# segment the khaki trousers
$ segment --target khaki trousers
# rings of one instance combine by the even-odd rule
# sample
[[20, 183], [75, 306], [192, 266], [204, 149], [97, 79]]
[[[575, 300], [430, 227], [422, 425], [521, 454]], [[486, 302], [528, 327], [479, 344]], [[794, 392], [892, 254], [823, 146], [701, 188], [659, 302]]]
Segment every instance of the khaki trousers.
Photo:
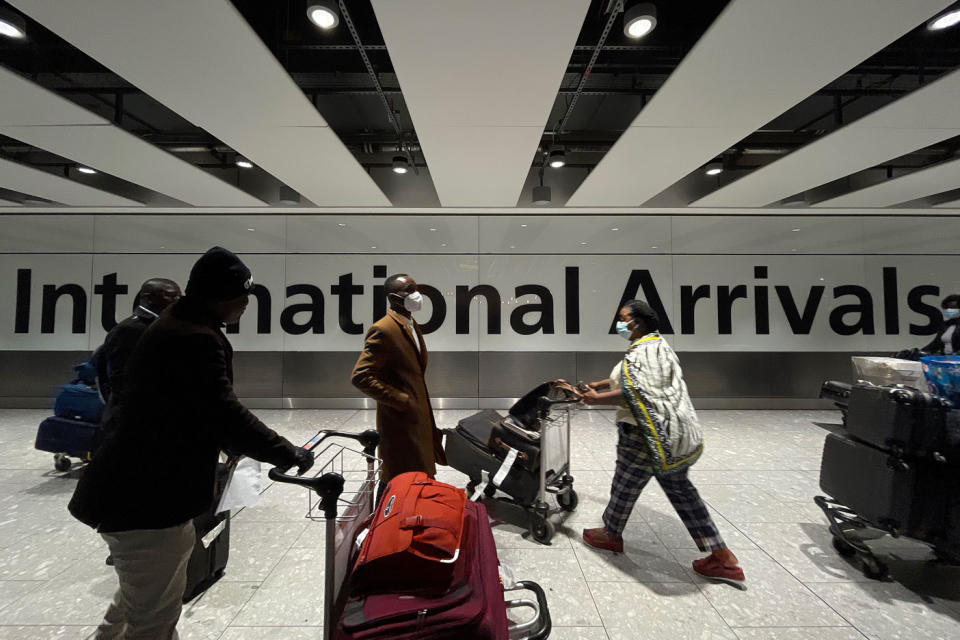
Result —
[[135, 530], [111, 533], [101, 533], [101, 537], [107, 542], [119, 580], [119, 587], [94, 637], [97, 640], [178, 640], [176, 626], [180, 616], [186, 583], [186, 569], [195, 541], [195, 532], [192, 520], [169, 528], [153, 530]]

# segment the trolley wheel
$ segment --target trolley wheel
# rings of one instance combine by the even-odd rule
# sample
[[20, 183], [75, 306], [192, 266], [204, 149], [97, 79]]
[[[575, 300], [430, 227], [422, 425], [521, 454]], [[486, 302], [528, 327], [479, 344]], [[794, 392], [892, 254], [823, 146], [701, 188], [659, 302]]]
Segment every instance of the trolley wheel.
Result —
[[529, 528], [530, 536], [537, 542], [543, 544], [549, 544], [556, 532], [555, 525], [550, 521], [544, 518], [535, 517]]
[[833, 537], [832, 542], [834, 549], [843, 557], [853, 557], [857, 552], [855, 548], [847, 542], [838, 537]]
[[863, 557], [863, 574], [868, 578], [874, 580], [883, 580], [887, 578], [889, 574], [888, 567], [877, 559], [872, 557]]
[[578, 496], [575, 490], [571, 487], [568, 491], [557, 495], [557, 500], [558, 504], [563, 511], [570, 512], [575, 511], [578, 505]]
[[54, 459], [54, 466], [57, 471], [64, 472], [69, 470], [72, 466], [72, 462], [66, 455], [62, 454], [55, 454]]

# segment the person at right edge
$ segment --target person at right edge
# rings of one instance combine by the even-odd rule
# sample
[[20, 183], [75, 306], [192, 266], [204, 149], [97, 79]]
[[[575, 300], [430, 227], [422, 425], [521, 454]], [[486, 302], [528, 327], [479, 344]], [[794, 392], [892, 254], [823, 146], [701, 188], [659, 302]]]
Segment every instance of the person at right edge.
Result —
[[589, 405], [617, 405], [616, 419], [619, 436], [617, 458], [610, 499], [603, 515], [603, 527], [583, 530], [583, 539], [589, 546], [616, 552], [623, 552], [623, 532], [636, 501], [651, 478], [655, 476], [699, 549], [711, 554], [693, 562], [693, 570], [702, 576], [743, 587], [745, 577], [736, 557], [726, 546], [706, 506], [688, 477], [689, 469], [703, 452], [701, 429], [684, 380], [676, 354], [659, 333], [659, 316], [645, 301], [632, 300], [623, 303], [616, 326], [620, 336], [631, 342], [624, 358], [613, 370], [609, 379], [593, 382], [580, 391], [582, 400]]
[[244, 455], [284, 468], [296, 466], [301, 475], [313, 465], [313, 454], [294, 445], [267, 427], [238, 400], [233, 390], [232, 348], [220, 327], [238, 322], [248, 304], [252, 280], [250, 271], [234, 253], [216, 246], [204, 254], [191, 269], [185, 296], [162, 312], [138, 341], [126, 367], [125, 387], [110, 418], [107, 438], [81, 476], [68, 508], [73, 517], [97, 529], [110, 548], [120, 585], [94, 637], [100, 640], [175, 640], [187, 578], [187, 564], [195, 543], [194, 518], [208, 510], [214, 499], [216, 470], [221, 449]]
[[425, 378], [428, 356], [422, 333], [412, 315], [422, 307], [422, 297], [413, 278], [406, 274], [395, 274], [386, 279], [384, 287], [390, 306], [385, 316], [373, 324], [366, 334], [363, 349], [353, 369], [351, 380], [354, 386], [377, 402], [376, 428], [380, 436], [379, 455], [381, 459], [380, 484], [376, 498], [378, 503], [386, 484], [395, 476], [405, 472], [421, 471], [432, 477], [436, 475], [436, 464], [446, 464], [441, 435], [436, 426]]

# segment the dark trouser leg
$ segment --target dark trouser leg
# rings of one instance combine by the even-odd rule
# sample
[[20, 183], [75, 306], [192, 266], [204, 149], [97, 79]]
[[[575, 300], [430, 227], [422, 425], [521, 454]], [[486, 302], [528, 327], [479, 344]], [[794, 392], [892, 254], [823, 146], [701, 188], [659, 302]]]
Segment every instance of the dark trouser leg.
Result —
[[689, 479], [687, 469], [657, 478], [660, 484], [696, 544], [701, 551], [713, 551], [727, 548], [712, 518], [706, 505]]
[[617, 449], [617, 461], [611, 488], [611, 496], [603, 515], [603, 523], [609, 533], [620, 536], [626, 525], [637, 499], [652, 476], [646, 444], [635, 430], [627, 430], [621, 422], [619, 429], [619, 439]]

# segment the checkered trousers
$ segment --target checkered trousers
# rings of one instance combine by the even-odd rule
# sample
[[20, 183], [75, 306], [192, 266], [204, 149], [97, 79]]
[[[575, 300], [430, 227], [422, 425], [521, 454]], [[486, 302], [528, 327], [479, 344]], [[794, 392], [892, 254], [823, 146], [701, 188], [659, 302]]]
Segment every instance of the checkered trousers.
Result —
[[[619, 437], [616, 468], [612, 484], [610, 500], [603, 515], [603, 522], [608, 531], [621, 535], [637, 500], [654, 473], [647, 444], [635, 425], [618, 423]], [[702, 499], [688, 477], [688, 468], [673, 473], [658, 477], [658, 481], [701, 552], [727, 548]]]

